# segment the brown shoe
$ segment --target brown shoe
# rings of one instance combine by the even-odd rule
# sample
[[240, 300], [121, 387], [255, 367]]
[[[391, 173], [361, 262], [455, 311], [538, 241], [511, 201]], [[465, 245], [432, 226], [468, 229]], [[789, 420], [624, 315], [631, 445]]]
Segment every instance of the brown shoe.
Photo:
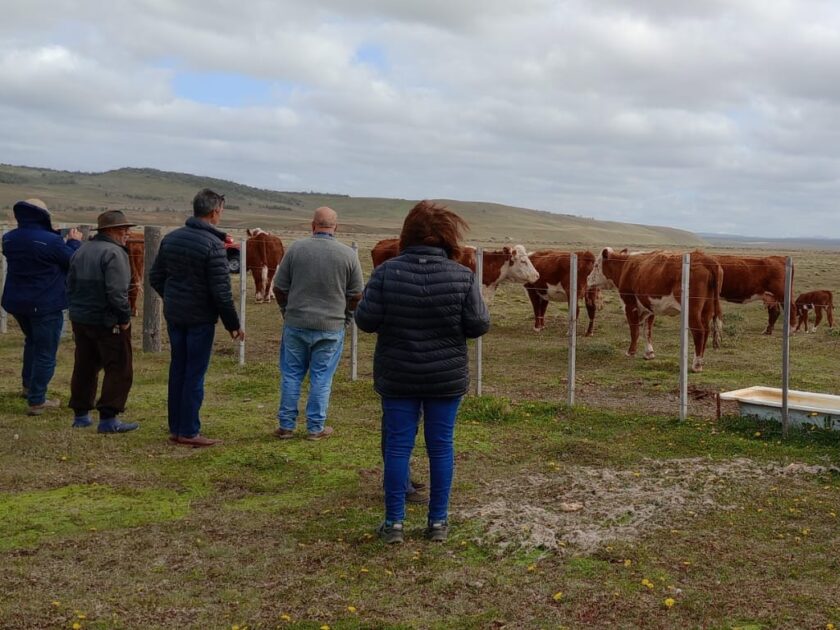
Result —
[[279, 439], [292, 439], [294, 436], [294, 431], [292, 430], [281, 428], [277, 428], [272, 434]]
[[190, 438], [179, 436], [176, 440], [176, 444], [188, 446], [195, 448], [210, 447], [222, 443], [222, 440], [216, 439], [210, 439], [197, 434], [196, 436]]
[[170, 433], [168, 437], [169, 442], [176, 443], [178, 442], [178, 438], [177, 434], [173, 433]]
[[428, 504], [429, 500], [429, 496], [426, 494], [419, 491], [414, 492], [405, 494], [405, 499], [407, 503], [420, 504]]
[[30, 405], [26, 414], [30, 416], [35, 416], [43, 414], [47, 409], [57, 408], [60, 407], [60, 400], [45, 400], [44, 402], [36, 405]]
[[316, 441], [330, 437], [334, 431], [333, 427], [325, 426], [321, 432], [315, 433], [309, 433], [306, 439], [312, 441]]

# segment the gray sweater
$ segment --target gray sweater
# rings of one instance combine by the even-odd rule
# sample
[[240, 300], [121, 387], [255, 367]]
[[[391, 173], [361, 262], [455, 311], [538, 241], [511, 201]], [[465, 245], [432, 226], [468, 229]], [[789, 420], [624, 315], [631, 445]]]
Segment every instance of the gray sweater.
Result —
[[277, 271], [274, 281], [274, 287], [286, 325], [298, 328], [326, 331], [340, 330], [351, 321], [350, 299], [362, 293], [364, 285], [361, 269], [357, 254], [353, 249], [337, 241], [333, 235], [317, 233], [310, 238], [298, 240], [289, 247]]

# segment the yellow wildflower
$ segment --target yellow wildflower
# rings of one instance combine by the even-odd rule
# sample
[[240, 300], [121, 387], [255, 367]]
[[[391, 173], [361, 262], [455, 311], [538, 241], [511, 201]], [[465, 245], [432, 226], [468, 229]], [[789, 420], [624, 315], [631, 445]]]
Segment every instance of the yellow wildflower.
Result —
[[664, 600], [664, 605], [669, 609], [674, 606], [675, 602], [675, 600], [674, 599], [669, 597]]
[[625, 559], [623, 564], [624, 564], [625, 567], [630, 567], [632, 564], [632, 560], [630, 559]]
[[290, 615], [286, 614], [281, 614], [280, 617], [281, 620], [286, 622], [290, 622], [292, 620], [291, 619]]
[[350, 605], [351, 606], [347, 606], [347, 608], [348, 612], [352, 613], [356, 613], [357, 611], [357, 610], [354, 606]]
[[645, 578], [641, 579], [641, 584], [649, 589], [653, 589], [654, 588], [654, 584], [649, 579]]
[[557, 602], [561, 601], [563, 597], [563, 592], [561, 591], [557, 591], [552, 597], [553, 600]]

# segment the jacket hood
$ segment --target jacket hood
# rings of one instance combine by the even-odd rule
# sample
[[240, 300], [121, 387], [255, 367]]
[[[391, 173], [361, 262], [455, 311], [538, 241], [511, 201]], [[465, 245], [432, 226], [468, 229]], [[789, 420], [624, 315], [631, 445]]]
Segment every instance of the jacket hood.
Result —
[[54, 231], [51, 221], [51, 216], [49, 211], [34, 204], [27, 201], [19, 201], [14, 206], [13, 211], [19, 227], [23, 227], [40, 226], [50, 231]]

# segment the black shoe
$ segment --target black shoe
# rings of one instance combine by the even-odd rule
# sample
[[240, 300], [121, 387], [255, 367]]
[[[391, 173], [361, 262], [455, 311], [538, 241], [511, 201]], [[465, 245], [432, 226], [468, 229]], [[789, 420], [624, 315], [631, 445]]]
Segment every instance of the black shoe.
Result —
[[429, 523], [424, 533], [427, 539], [433, 542], [442, 542], [446, 541], [448, 537], [449, 527], [447, 521], [438, 521]]
[[377, 531], [379, 537], [384, 543], [388, 544], [403, 543], [404, 539], [403, 522], [396, 522], [389, 525], [387, 521], [383, 521]]

